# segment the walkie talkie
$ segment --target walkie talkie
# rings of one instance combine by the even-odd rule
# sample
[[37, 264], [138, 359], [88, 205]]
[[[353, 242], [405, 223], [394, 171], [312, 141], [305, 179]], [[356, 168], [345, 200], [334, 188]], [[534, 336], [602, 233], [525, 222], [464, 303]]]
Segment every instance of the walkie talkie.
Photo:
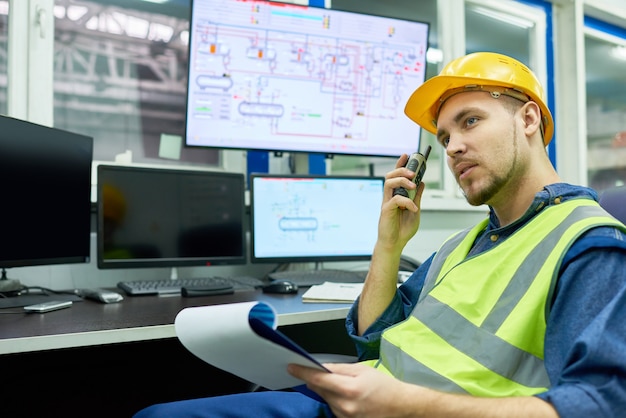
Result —
[[[417, 152], [412, 154], [409, 159], [405, 167], [416, 173], [412, 181], [418, 186], [422, 179], [426, 169], [426, 162], [432, 147], [429, 145], [426, 150], [424, 154]], [[403, 186], [398, 188], [394, 189], [393, 194], [394, 196], [398, 194], [410, 198], [412, 201], [414, 198], [416, 193], [416, 189], [406, 190]]]

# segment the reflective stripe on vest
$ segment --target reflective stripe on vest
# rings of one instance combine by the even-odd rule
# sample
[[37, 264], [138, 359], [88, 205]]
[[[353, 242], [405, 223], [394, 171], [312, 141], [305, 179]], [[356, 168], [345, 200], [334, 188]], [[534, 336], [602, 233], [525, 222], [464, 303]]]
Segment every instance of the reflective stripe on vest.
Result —
[[[494, 248], [472, 257], [466, 257], [476, 238], [486, 227], [486, 221], [449, 239], [442, 247], [434, 258], [418, 303], [409, 319], [384, 331], [381, 343], [381, 362], [377, 365], [402, 380], [449, 392], [466, 393], [481, 396], [519, 396], [536, 394], [546, 390], [550, 386], [543, 362], [543, 349], [548, 303], [563, 256], [578, 236], [593, 227], [607, 225], [624, 226], [612, 218], [591, 199], [576, 199], [547, 208], [508, 238]], [[482, 276], [476, 278], [476, 272], [485, 272]]]

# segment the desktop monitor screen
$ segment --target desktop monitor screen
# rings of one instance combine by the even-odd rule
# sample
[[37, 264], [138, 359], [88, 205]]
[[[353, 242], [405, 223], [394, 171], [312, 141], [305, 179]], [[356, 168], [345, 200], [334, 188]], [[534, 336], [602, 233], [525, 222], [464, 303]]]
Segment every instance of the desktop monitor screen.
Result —
[[108, 165], [99, 165], [97, 169], [98, 215], [97, 259], [99, 268], [206, 266], [226, 264], [245, 264], [244, 197], [244, 174], [212, 171]]
[[265, 1], [219, 0], [193, 0], [190, 27], [186, 130], [186, 146], [258, 150], [377, 156], [396, 156], [418, 150], [420, 128], [405, 116], [404, 107], [410, 95], [424, 81], [429, 27], [427, 23], [336, 10]]
[[284, 262], [370, 260], [377, 236], [377, 227], [383, 195], [384, 178], [372, 177], [344, 176], [277, 175], [251, 175], [251, 221], [252, 262]]
[[4, 116], [0, 116], [0, 171], [2, 202], [0, 221], [0, 268], [41, 265], [80, 263], [87, 263], [90, 257], [91, 205], [90, 197], [93, 138]]

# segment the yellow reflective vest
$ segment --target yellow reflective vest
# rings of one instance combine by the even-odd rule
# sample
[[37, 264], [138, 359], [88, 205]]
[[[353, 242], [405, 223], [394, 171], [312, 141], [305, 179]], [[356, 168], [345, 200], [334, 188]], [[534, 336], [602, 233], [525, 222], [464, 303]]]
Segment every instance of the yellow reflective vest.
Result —
[[547, 390], [550, 384], [544, 364], [544, 341], [549, 304], [563, 257], [574, 241], [587, 230], [599, 226], [614, 225], [624, 229], [623, 225], [610, 216], [594, 201], [587, 199], [573, 199], [547, 208], [498, 245], [480, 254], [466, 258], [476, 238], [487, 226], [488, 220], [447, 240], [434, 258], [418, 302], [409, 318], [385, 330], [382, 336], [379, 360], [375, 366], [404, 381], [448, 392], [494, 397], [533, 395]]

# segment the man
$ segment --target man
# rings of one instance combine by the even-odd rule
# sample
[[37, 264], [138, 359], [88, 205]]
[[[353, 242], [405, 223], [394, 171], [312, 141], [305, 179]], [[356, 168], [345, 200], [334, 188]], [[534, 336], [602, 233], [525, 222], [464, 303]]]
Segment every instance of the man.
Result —
[[[541, 85], [527, 67], [512, 58], [492, 53], [475, 53], [453, 61], [414, 92], [406, 107], [407, 116], [435, 135], [446, 152], [448, 164], [470, 205], [487, 204], [491, 210], [487, 220], [448, 239], [399, 289], [395, 287], [402, 249], [418, 230], [423, 183], [416, 187], [410, 180], [414, 174], [403, 167], [408, 157], [402, 155], [395, 169], [387, 175], [376, 244], [364, 290], [349, 314], [346, 324], [364, 364], [328, 364], [333, 374], [290, 364], [288, 372], [302, 379], [327, 402], [327, 406], [297, 393], [265, 392], [183, 402], [152, 407], [153, 416], [180, 416], [194, 412], [198, 416], [224, 416], [244, 403], [255, 416], [323, 416], [331, 413], [340, 417], [613, 417], [626, 412], [626, 228], [599, 207], [594, 190], [562, 183], [550, 162], [544, 148], [553, 137], [554, 127]], [[396, 187], [418, 188], [414, 200], [392, 193]]]

